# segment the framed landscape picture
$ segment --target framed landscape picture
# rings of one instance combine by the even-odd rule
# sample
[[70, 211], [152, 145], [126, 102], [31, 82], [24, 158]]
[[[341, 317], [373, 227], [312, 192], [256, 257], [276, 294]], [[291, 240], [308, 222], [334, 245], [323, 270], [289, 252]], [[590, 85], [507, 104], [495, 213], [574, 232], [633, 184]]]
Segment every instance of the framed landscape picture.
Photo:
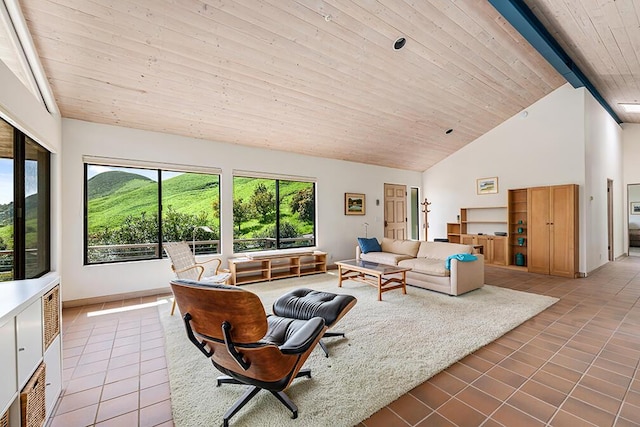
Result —
[[355, 193], [345, 193], [345, 215], [365, 215], [366, 206], [365, 203], [365, 194]]
[[498, 177], [491, 177], [489, 178], [485, 178], [477, 179], [477, 195], [489, 194], [493, 194], [498, 193]]
[[635, 215], [640, 215], [640, 202], [630, 202], [630, 214]]

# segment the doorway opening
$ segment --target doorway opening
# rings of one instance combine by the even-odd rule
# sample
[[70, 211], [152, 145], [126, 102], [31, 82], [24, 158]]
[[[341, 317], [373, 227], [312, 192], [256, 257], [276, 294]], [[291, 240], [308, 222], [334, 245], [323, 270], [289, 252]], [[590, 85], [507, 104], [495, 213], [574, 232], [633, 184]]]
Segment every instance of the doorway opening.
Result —
[[419, 224], [420, 220], [419, 213], [419, 195], [418, 188], [412, 187], [410, 190], [411, 194], [410, 198], [411, 220], [410, 218], [411, 230], [411, 239], [416, 240], [420, 240], [420, 231]]
[[608, 239], [608, 261], [614, 261], [614, 237], [613, 214], [613, 180], [607, 178], [607, 217]]
[[628, 223], [628, 252], [629, 256], [640, 256], [640, 184], [628, 184], [627, 189], [627, 199], [629, 203], [629, 210], [627, 215]]

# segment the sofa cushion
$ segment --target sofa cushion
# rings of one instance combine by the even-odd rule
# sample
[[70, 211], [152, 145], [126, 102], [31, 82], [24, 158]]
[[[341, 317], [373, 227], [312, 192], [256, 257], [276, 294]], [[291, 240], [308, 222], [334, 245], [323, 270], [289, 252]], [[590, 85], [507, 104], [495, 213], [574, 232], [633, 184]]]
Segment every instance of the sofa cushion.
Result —
[[357, 238], [358, 243], [360, 247], [362, 253], [365, 254], [371, 252], [381, 252], [382, 250], [380, 244], [376, 238]]
[[413, 272], [422, 273], [434, 276], [445, 277], [450, 276], [450, 271], [445, 269], [445, 264], [444, 260], [421, 258], [411, 258], [399, 262], [398, 265], [402, 267], [411, 268]]
[[398, 254], [387, 252], [368, 252], [370, 253], [360, 255], [360, 259], [366, 261], [389, 265], [397, 265], [400, 261], [411, 258], [408, 255]]
[[398, 240], [387, 238], [383, 238], [381, 245], [382, 252], [390, 252], [390, 253], [406, 255], [410, 257], [416, 257], [416, 255], [420, 246], [421, 241], [403, 240]]
[[473, 248], [469, 245], [458, 244], [454, 243], [436, 242], [421, 242], [417, 255], [418, 258], [423, 258], [437, 260], [446, 260], [451, 255], [464, 253], [468, 254], [472, 253]]

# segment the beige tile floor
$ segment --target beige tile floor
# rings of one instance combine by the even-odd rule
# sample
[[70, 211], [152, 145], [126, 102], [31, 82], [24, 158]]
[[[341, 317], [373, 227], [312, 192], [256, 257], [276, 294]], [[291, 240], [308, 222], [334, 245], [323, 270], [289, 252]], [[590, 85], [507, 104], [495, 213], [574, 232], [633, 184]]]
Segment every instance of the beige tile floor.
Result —
[[[158, 308], [154, 305], [146, 308], [145, 304], [154, 303], [159, 299], [154, 297], [132, 299], [63, 310], [63, 393], [57, 404], [54, 417], [49, 422], [49, 427], [96, 426], [173, 426], [170, 395], [164, 348], [163, 330], [158, 317]], [[108, 312], [115, 309], [128, 311]], [[166, 303], [167, 311], [171, 304]]]
[[359, 425], [368, 427], [389, 426], [634, 426], [640, 425], [640, 274], [640, 257], [630, 257], [618, 262], [611, 263], [584, 279], [565, 279], [487, 267], [486, 283], [514, 289], [560, 297], [558, 303], [495, 341], [463, 359], [365, 420]]
[[[631, 257], [611, 263], [584, 279], [566, 279], [491, 267], [486, 268], [487, 284], [560, 297], [557, 304], [432, 378], [362, 422], [360, 426], [372, 427], [413, 426], [636, 426], [640, 425], [640, 257]], [[162, 326], [159, 321], [157, 307], [134, 308], [140, 304], [156, 302], [157, 296], [63, 310], [64, 390], [49, 426], [173, 426]], [[107, 309], [136, 308], [112, 314], [102, 314]], [[88, 318], [89, 313], [101, 314]]]

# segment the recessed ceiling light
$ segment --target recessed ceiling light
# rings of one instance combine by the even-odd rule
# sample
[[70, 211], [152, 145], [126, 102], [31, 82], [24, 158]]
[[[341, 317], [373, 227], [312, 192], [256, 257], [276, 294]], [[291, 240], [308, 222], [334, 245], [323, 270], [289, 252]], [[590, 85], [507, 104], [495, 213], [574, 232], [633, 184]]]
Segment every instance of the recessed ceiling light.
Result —
[[395, 41], [393, 46], [394, 50], [398, 50], [402, 49], [405, 45], [406, 44], [406, 40], [404, 37], [400, 37]]
[[452, 130], [454, 129], [450, 128], [446, 130], [445, 133], [446, 134], [450, 134], [454, 131]]
[[640, 113], [640, 104], [636, 103], [619, 103], [619, 107], [620, 105], [626, 112], [633, 113]]

